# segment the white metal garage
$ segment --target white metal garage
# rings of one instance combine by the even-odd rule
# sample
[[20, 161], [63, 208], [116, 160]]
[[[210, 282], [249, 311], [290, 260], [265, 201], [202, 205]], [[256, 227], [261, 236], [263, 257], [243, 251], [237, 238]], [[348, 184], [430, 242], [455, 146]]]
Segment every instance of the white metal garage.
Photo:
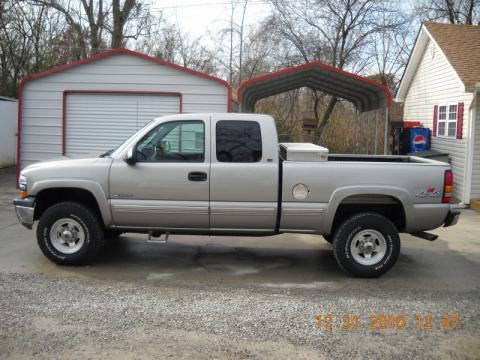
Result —
[[18, 137], [17, 153], [19, 170], [32, 163], [50, 159], [64, 155], [76, 156], [103, 152], [115, 147], [145, 123], [159, 116], [176, 113], [209, 112], [224, 112], [231, 111], [232, 103], [232, 91], [230, 86], [223, 80], [126, 49], [117, 49], [99, 54], [91, 58], [62, 66], [58, 68], [29, 76], [20, 83], [19, 96]]

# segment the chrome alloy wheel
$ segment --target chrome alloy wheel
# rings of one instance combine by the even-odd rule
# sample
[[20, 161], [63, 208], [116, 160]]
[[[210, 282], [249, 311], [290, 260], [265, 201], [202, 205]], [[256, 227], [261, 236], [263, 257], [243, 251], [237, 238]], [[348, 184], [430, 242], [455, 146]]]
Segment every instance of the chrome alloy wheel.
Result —
[[369, 266], [374, 265], [381, 261], [385, 255], [387, 250], [387, 245], [385, 237], [378, 231], [371, 229], [367, 229], [359, 232], [353, 239], [350, 245], [350, 251], [355, 261], [359, 264]]
[[50, 239], [53, 246], [56, 250], [64, 254], [71, 254], [75, 253], [81, 249], [85, 241], [85, 233], [82, 227], [76, 220], [69, 218], [63, 218], [56, 221], [52, 226], [50, 230]]

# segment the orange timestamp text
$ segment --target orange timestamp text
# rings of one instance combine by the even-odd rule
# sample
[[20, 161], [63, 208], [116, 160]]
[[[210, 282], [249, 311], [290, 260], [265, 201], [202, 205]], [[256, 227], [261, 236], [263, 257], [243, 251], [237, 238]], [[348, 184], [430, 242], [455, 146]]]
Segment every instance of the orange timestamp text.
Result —
[[363, 317], [358, 314], [346, 314], [339, 316], [329, 313], [326, 314], [318, 314], [315, 318], [317, 328], [326, 331], [340, 330], [349, 331], [361, 331], [365, 330], [374, 331], [399, 330], [416, 329], [425, 331], [429, 331], [433, 329], [454, 330], [459, 330], [461, 319], [459, 314], [415, 314], [410, 317], [404, 314], [373, 314]]

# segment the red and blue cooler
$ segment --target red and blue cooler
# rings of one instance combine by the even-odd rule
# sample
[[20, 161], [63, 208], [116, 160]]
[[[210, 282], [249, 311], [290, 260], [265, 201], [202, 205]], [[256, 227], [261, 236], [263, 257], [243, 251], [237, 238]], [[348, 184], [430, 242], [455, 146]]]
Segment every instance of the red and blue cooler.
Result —
[[408, 146], [409, 153], [416, 152], [426, 151], [430, 150], [430, 128], [425, 128], [416, 127], [409, 129]]

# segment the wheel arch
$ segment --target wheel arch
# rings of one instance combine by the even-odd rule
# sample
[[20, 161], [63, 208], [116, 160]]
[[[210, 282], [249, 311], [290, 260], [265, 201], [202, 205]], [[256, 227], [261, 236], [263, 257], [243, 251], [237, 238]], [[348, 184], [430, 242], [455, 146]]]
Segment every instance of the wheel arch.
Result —
[[[331, 196], [324, 219], [323, 229], [325, 234], [331, 234], [335, 229], [338, 224], [343, 209], [345, 209], [344, 205], [349, 204], [349, 210], [346, 215], [347, 217], [354, 213], [369, 211], [378, 212], [383, 215], [381, 210], [385, 210], [385, 204], [396, 205], [401, 210], [402, 216], [401, 221], [393, 221], [400, 232], [408, 227], [411, 221], [411, 214], [413, 214], [413, 205], [410, 199], [410, 195], [405, 189], [394, 187], [366, 186], [359, 187], [355, 186], [350, 186], [337, 189]], [[390, 218], [388, 213], [386, 217]]]
[[75, 201], [86, 205], [98, 214], [104, 226], [111, 225], [112, 218], [107, 196], [100, 185], [92, 181], [72, 180], [63, 180], [51, 180], [35, 183], [30, 192], [36, 198], [35, 203], [35, 213], [34, 218], [38, 219], [41, 215], [49, 206], [62, 201]]

